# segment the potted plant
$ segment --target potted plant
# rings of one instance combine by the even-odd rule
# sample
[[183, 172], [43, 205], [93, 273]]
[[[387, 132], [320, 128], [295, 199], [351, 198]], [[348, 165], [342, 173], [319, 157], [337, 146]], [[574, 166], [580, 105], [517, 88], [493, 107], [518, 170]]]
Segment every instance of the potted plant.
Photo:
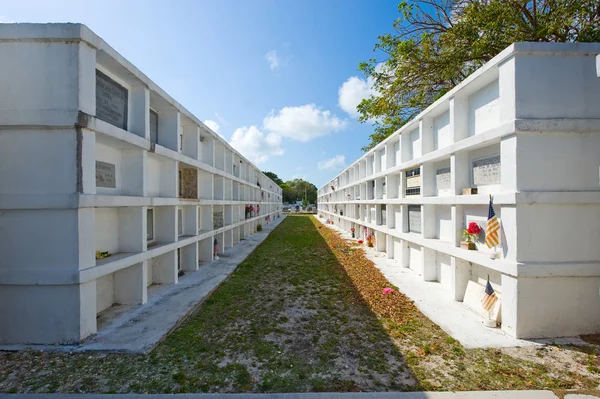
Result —
[[476, 222], [471, 222], [466, 229], [463, 229], [463, 237], [465, 241], [461, 241], [461, 248], [469, 250], [476, 250], [475, 242], [478, 236], [481, 232], [481, 228], [479, 226]]
[[355, 238], [355, 229], [353, 226], [351, 229], [352, 238]]

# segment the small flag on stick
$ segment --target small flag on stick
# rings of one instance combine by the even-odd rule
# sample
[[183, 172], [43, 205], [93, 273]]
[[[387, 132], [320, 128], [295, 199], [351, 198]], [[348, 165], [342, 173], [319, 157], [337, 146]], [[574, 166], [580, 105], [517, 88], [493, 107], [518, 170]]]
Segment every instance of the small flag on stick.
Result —
[[490, 196], [487, 225], [486, 230], [486, 236], [485, 241], [487, 246], [490, 248], [497, 246], [499, 243], [499, 235], [500, 225], [498, 220], [495, 214], [493, 207], [492, 197]]
[[492, 286], [489, 281], [489, 277], [488, 279], [484, 294], [481, 300], [482, 304], [482, 307], [488, 312], [490, 312], [493, 308], [498, 298]]

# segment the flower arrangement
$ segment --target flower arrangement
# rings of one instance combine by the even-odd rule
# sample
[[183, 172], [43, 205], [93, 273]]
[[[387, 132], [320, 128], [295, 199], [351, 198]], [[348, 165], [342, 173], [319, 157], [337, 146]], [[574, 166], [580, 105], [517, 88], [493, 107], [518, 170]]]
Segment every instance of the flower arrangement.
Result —
[[358, 242], [359, 244], [363, 244], [363, 240], [361, 239], [359, 239]]
[[335, 190], [334, 186], [332, 185], [329, 187], [333, 190]]
[[465, 241], [461, 241], [461, 248], [472, 250], [476, 250], [475, 242], [478, 236], [481, 232], [480, 226], [475, 222], [471, 222], [466, 229], [463, 229], [463, 237]]
[[355, 238], [355, 228], [353, 227], [350, 229], [352, 234], [352, 238]]
[[374, 235], [372, 235], [367, 237], [367, 246], [370, 247], [374, 247], [376, 240]]

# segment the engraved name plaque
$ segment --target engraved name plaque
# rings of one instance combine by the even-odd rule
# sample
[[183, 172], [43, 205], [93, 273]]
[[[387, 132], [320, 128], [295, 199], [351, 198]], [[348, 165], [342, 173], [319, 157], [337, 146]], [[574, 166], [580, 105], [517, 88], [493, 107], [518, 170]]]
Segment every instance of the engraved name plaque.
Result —
[[477, 186], [482, 185], [500, 184], [501, 171], [500, 156], [498, 155], [477, 160], [472, 162], [473, 178], [473, 184]]
[[409, 232], [421, 233], [421, 205], [408, 205], [408, 216]]
[[96, 161], [96, 187], [112, 188], [116, 188], [116, 172], [115, 165], [106, 162]]
[[96, 69], [96, 117], [102, 120], [125, 130], [127, 129], [128, 94], [127, 89]]
[[449, 189], [451, 188], [451, 173], [450, 175], [451, 169], [449, 168], [441, 168], [443, 169], [438, 169], [436, 172], [436, 185], [438, 190]]

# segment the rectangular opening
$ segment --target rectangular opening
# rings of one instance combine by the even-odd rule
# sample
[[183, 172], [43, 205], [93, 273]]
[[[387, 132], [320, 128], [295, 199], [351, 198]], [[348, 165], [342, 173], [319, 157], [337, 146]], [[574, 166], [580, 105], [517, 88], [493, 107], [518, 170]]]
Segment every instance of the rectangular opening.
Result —
[[150, 130], [150, 141], [155, 144], [158, 143], [158, 113], [150, 108], [149, 120]]
[[147, 227], [146, 231], [147, 237], [147, 243], [150, 244], [155, 242], [154, 225], [154, 209], [147, 209], [146, 215], [147, 223]]

